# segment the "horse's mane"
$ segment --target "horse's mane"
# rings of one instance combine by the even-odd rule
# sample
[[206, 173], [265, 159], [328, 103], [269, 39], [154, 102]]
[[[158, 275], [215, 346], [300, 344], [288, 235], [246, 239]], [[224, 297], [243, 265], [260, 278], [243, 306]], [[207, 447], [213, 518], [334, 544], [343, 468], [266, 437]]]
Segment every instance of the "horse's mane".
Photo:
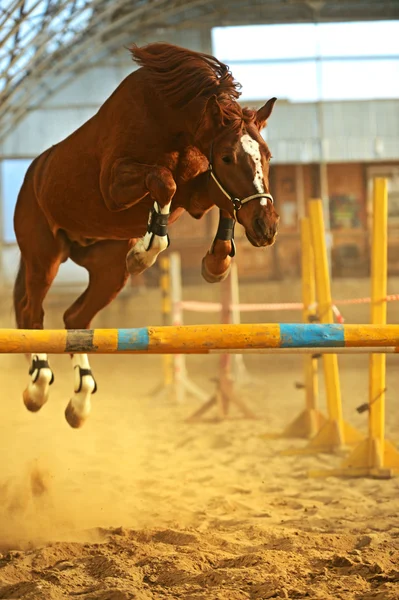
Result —
[[214, 57], [210, 55], [193, 51], [166, 43], [153, 43], [139, 48], [136, 44], [130, 48], [133, 59], [137, 64], [145, 68], [150, 74], [157, 91], [172, 109], [183, 109], [192, 101], [199, 98], [203, 100], [202, 108], [204, 109], [208, 99], [215, 95], [219, 108], [221, 119], [221, 125], [236, 128], [241, 127], [243, 120], [247, 122], [253, 119], [252, 111], [243, 110], [237, 101], [242, 92], [238, 90], [242, 87], [233, 77], [229, 67]]

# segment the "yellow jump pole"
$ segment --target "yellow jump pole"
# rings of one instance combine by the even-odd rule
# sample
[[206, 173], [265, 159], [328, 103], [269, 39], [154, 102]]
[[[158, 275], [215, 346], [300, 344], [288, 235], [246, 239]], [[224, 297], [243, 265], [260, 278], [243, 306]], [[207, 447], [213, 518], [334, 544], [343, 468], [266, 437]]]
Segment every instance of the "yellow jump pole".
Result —
[[[346, 445], [355, 443], [361, 440], [363, 436], [343, 420], [342, 405], [338, 364], [338, 358], [336, 354], [323, 354], [324, 375], [328, 414], [328, 419], [316, 435], [304, 449], [288, 451], [288, 453], [314, 453], [323, 452], [330, 453], [341, 449]], [[318, 303], [318, 316], [321, 323], [326, 324], [334, 322], [332, 307], [332, 300], [325, 232], [322, 201], [318, 199], [313, 199], [308, 202], [311, 237], [314, 254], [316, 287]]]
[[157, 326], [125, 329], [53, 330], [0, 329], [0, 354], [14, 354], [37, 353], [62, 354], [84, 353], [93, 354], [212, 354], [244, 352], [255, 353], [266, 351], [289, 353], [301, 353], [301, 350], [324, 353], [332, 350], [333, 354], [349, 351], [349, 353], [399, 353], [399, 325], [343, 325], [327, 324], [255, 323], [238, 325], [231, 324], [225, 325]]
[[[369, 425], [368, 438], [358, 445], [347, 459], [343, 461], [340, 474], [346, 476], [358, 476], [389, 477], [395, 473], [399, 472], [399, 453], [396, 447], [389, 441], [385, 440], [385, 399], [386, 377], [386, 354], [371, 354], [369, 366]], [[372, 241], [371, 274], [371, 324], [376, 325], [385, 325], [387, 312], [387, 259], [388, 237], [387, 225], [388, 213], [387, 179], [376, 178], [374, 182], [373, 195], [373, 218]]]
[[[318, 397], [318, 359], [309, 354], [304, 356], [303, 360], [305, 384], [305, 398], [306, 402], [305, 409], [282, 432], [281, 437], [288, 438], [304, 438], [309, 439], [314, 437], [319, 431], [326, 420], [322, 413], [317, 409]], [[301, 218], [301, 266], [302, 282], [303, 322], [308, 323], [314, 322], [316, 311], [316, 297], [314, 263], [314, 255], [311, 238], [311, 231], [309, 218]]]

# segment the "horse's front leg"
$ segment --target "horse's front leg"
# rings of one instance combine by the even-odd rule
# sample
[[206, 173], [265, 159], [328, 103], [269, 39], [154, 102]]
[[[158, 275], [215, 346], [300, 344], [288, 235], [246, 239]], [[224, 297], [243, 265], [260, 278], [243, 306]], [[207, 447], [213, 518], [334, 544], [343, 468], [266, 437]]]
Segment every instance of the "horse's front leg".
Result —
[[169, 246], [168, 223], [172, 199], [176, 190], [176, 184], [170, 171], [166, 168], [160, 167], [156, 167], [146, 176], [146, 186], [154, 203], [149, 215], [147, 227], [147, 231], [142, 239], [141, 237], [127, 255], [126, 260], [127, 268], [130, 274], [135, 275], [139, 274], [154, 264], [159, 254]]
[[137, 204], [148, 196], [154, 201], [153, 207], [150, 211], [145, 235], [137, 241], [126, 257], [126, 264], [130, 274], [137, 275], [153, 265], [159, 253], [166, 249], [169, 244], [167, 229], [171, 203], [177, 187], [171, 171], [165, 167], [154, 165], [144, 165], [125, 158], [121, 158], [113, 162], [112, 166], [106, 165], [103, 170], [100, 177], [100, 186], [106, 206], [112, 211], [120, 211], [125, 210]]
[[223, 281], [228, 275], [230, 270], [231, 260], [235, 255], [234, 230], [235, 220], [227, 213], [221, 210], [219, 216], [219, 225], [214, 240], [210, 249], [202, 260], [202, 276], [207, 282], [212, 283]]

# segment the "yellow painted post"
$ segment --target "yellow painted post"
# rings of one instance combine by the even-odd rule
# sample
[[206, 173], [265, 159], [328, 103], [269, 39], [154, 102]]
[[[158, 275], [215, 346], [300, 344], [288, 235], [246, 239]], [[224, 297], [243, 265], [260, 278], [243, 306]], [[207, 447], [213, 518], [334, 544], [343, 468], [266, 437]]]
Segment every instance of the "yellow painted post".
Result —
[[[324, 374], [328, 412], [328, 421], [311, 443], [313, 448], [325, 449], [330, 452], [345, 445], [358, 442], [363, 436], [343, 420], [342, 404], [337, 354], [323, 355]], [[334, 319], [332, 307], [332, 299], [327, 250], [326, 246], [325, 231], [322, 201], [317, 199], [309, 201], [309, 211], [312, 239], [315, 261], [315, 271], [318, 306], [318, 315], [321, 323], [333, 323]]]
[[[170, 283], [170, 260], [168, 256], [163, 256], [159, 258], [160, 270], [161, 307], [162, 323], [163, 326], [167, 326], [172, 324], [172, 320], [171, 316], [172, 310], [171, 306]], [[173, 394], [173, 364], [174, 358], [172, 354], [162, 354], [162, 381], [151, 394], [151, 396], [157, 399], [171, 398]]]
[[[304, 384], [306, 407], [284, 430], [280, 436], [273, 436], [273, 437], [296, 438], [313, 438], [318, 432], [326, 420], [322, 413], [317, 409], [318, 397], [318, 359], [311, 355], [305, 355], [303, 359], [305, 386]], [[314, 321], [316, 313], [316, 297], [314, 263], [314, 254], [312, 245], [310, 223], [309, 218], [301, 218], [301, 263], [303, 314], [302, 315], [304, 323], [309, 323]]]
[[[386, 354], [371, 354], [369, 365], [369, 427], [368, 438], [358, 445], [347, 459], [343, 461], [340, 474], [344, 476], [362, 476], [389, 477], [399, 472], [399, 453], [396, 447], [389, 441], [385, 439], [385, 398], [386, 376]], [[378, 178], [374, 180], [373, 195], [373, 218], [371, 264], [371, 324], [376, 325], [386, 325], [387, 307], [387, 266], [388, 230], [388, 204], [387, 179]]]
[[[371, 268], [371, 277], [372, 281], [371, 290], [371, 324], [380, 325], [386, 325], [387, 309], [387, 252], [388, 242], [387, 219], [388, 213], [387, 190], [387, 180], [377, 178], [374, 182], [373, 207], [372, 259]], [[384, 444], [385, 410], [385, 388], [386, 354], [371, 354], [369, 369], [369, 438], [378, 440], [380, 464], [375, 466], [381, 467], [383, 462]]]
[[[318, 315], [321, 323], [334, 323], [331, 291], [325, 234], [322, 202], [319, 200], [311, 200], [309, 204], [311, 231], [315, 256], [315, 269], [318, 304]], [[327, 401], [329, 418], [337, 423], [338, 431], [341, 443], [344, 443], [342, 425], [343, 418], [337, 355], [331, 355], [323, 357]]]
[[[328, 414], [328, 420], [321, 428], [317, 434], [304, 449], [287, 451], [283, 454], [296, 452], [301, 453], [333, 452], [348, 444], [358, 442], [363, 436], [343, 420], [341, 392], [338, 365], [338, 358], [336, 354], [323, 354], [324, 375]], [[308, 206], [310, 221], [310, 231], [314, 255], [315, 273], [318, 307], [318, 318], [321, 323], [326, 324], [334, 322], [327, 250], [326, 243], [322, 201], [318, 199], [309, 200]]]
[[[303, 322], [308, 323], [313, 322], [316, 314], [316, 290], [315, 285], [314, 254], [311, 239], [310, 221], [307, 217], [301, 220], [302, 276], [302, 300], [304, 305], [303, 312]], [[309, 414], [317, 410], [318, 388], [318, 360], [312, 356], [305, 356], [304, 361], [306, 408]], [[308, 437], [313, 437], [320, 428], [316, 418]]]

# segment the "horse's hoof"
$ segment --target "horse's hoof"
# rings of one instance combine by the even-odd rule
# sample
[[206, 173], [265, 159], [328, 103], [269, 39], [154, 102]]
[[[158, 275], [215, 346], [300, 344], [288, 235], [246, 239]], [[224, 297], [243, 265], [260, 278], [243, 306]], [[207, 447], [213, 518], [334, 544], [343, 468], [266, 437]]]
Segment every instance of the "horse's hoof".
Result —
[[206, 266], [206, 257], [204, 257], [202, 261], [201, 270], [202, 277], [209, 283], [217, 283], [225, 280], [229, 274], [230, 270], [231, 262], [225, 272], [218, 274], [214, 274], [210, 272], [209, 271]]
[[46, 402], [47, 400], [47, 396], [44, 398], [42, 402], [38, 404], [31, 396], [29, 391], [27, 387], [23, 393], [23, 401], [27, 409], [31, 412], [38, 412]]
[[65, 416], [66, 420], [71, 427], [74, 428], [79, 428], [84, 424], [85, 420], [85, 418], [83, 418], [78, 414], [74, 408], [71, 400], [68, 404], [65, 410]]

